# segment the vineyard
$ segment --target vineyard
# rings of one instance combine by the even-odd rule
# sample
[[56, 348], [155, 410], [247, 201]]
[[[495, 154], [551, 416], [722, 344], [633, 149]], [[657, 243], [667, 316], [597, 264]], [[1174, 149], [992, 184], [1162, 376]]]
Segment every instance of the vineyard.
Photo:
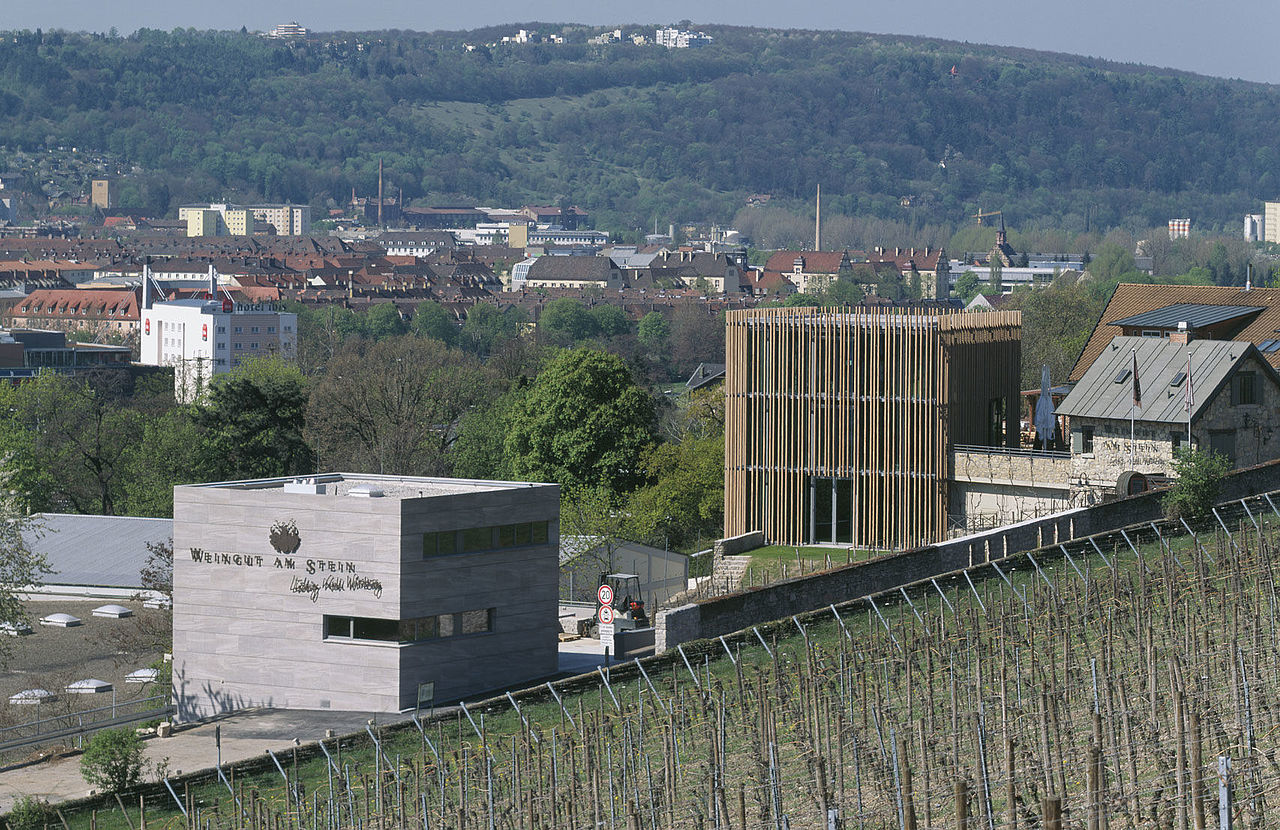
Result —
[[858, 601], [683, 648], [645, 664], [633, 663], [395, 729], [376, 730], [224, 773], [61, 814], [69, 827], [126, 828], [157, 827], [337, 830], [341, 828], [703, 828], [818, 828], [942, 828], [1089, 827], [1186, 828], [1218, 824], [1219, 756], [1231, 759], [1229, 808], [1239, 827], [1262, 827], [1280, 806], [1280, 647], [1276, 627], [1277, 511], [1264, 496], [1196, 523], [1158, 524], [1043, 550], [884, 596]]

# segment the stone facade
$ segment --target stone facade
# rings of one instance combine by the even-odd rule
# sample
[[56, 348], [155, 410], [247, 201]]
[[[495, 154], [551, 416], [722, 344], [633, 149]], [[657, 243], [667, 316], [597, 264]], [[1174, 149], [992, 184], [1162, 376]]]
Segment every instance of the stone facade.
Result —
[[[1187, 423], [1134, 421], [1132, 442], [1129, 421], [1124, 419], [1099, 419], [1075, 416], [1071, 420], [1071, 458], [1070, 481], [1074, 497], [1098, 498], [1115, 492], [1115, 483], [1122, 473], [1129, 470], [1158, 475], [1170, 474], [1176, 448], [1186, 445]], [[1216, 391], [1205, 389], [1202, 394], [1213, 394], [1213, 398], [1200, 412], [1192, 424], [1191, 445], [1202, 450], [1215, 450], [1228, 455], [1236, 468], [1251, 466], [1280, 457], [1280, 387], [1273, 383], [1257, 358], [1243, 360], [1237, 371], [1254, 371], [1258, 379], [1258, 403], [1233, 405], [1230, 381]], [[1092, 430], [1092, 448], [1090, 452], [1085, 436], [1087, 430]]]
[[[248, 707], [398, 712], [415, 705], [418, 683], [434, 681], [436, 701], [450, 700], [556, 672], [558, 497], [557, 486], [336, 474], [318, 477], [310, 493], [284, 480], [175, 487], [174, 536], [174, 687], [179, 719], [186, 721]], [[439, 553], [434, 539], [445, 534], [459, 546], [478, 528], [493, 531], [473, 552]], [[521, 523], [540, 529], [508, 545], [502, 534]], [[383, 490], [382, 497], [361, 496], [359, 485]]]
[[948, 488], [950, 523], [953, 532], [969, 532], [1008, 524], [1050, 514], [1073, 506], [1069, 482], [1071, 460], [1066, 453], [1013, 452], [1000, 448], [963, 447], [951, 452], [951, 474]]

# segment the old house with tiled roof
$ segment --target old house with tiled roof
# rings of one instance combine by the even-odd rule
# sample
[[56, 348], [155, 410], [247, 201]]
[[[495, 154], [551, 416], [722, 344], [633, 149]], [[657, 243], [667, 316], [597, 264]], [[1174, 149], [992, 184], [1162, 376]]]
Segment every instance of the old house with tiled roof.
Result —
[[89, 289], [39, 289], [18, 301], [9, 309], [6, 324], [13, 327], [40, 328], [67, 332], [87, 330], [97, 335], [117, 334], [126, 336], [135, 334], [139, 331], [140, 303], [139, 293], [133, 290]]
[[650, 263], [650, 270], [655, 283], [665, 279], [675, 281], [687, 287], [720, 294], [735, 294], [740, 291], [741, 275], [745, 263], [733, 256], [705, 252], [679, 251], [661, 256]]
[[1237, 340], [1188, 340], [1185, 332], [1170, 337], [1118, 336], [1107, 343], [1056, 410], [1069, 418], [1071, 447], [1071, 484], [1074, 492], [1112, 493], [1124, 474], [1133, 471], [1148, 475], [1168, 475], [1175, 451], [1186, 445], [1222, 454], [1238, 467], [1250, 466], [1280, 457], [1280, 376], [1253, 343]]
[[810, 290], [810, 282], [817, 280], [835, 280], [840, 272], [850, 270], [857, 259], [851, 250], [839, 251], [778, 251], [771, 255], [765, 266], [765, 271], [784, 275], [789, 282], [802, 292]]
[[1068, 377], [1070, 383], [1080, 380], [1092, 364], [1116, 336], [1127, 335], [1167, 338], [1179, 330], [1179, 323], [1189, 323], [1191, 339], [1235, 340], [1253, 343], [1272, 367], [1280, 368], [1280, 289], [1247, 289], [1243, 287], [1133, 284], [1124, 283], [1117, 286]]
[[548, 288], [581, 288], [592, 286], [607, 290], [617, 290], [623, 286], [622, 271], [607, 257], [581, 256], [543, 256], [537, 258], [529, 269], [525, 285], [527, 289]]

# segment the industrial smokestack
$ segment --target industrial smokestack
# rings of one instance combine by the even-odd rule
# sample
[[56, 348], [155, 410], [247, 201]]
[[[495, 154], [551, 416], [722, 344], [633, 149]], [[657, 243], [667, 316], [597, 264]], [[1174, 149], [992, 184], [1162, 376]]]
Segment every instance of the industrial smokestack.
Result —
[[214, 267], [211, 262], [208, 268], [208, 281], [209, 299], [216, 299], [218, 295], [218, 278]]
[[822, 250], [821, 230], [821, 187], [819, 183], [817, 186], [816, 203], [814, 251], [818, 251]]
[[142, 306], [144, 310], [150, 309], [152, 306], [151, 279], [151, 274], [148, 262], [144, 262], [142, 280]]

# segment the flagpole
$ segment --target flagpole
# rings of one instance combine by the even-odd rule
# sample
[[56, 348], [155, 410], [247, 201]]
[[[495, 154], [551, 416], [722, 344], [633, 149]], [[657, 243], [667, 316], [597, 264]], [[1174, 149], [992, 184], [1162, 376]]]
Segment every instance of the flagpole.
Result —
[[1187, 351], [1187, 377], [1186, 398], [1187, 404], [1186, 408], [1187, 412], [1187, 451], [1192, 452], [1192, 412], [1194, 405], [1194, 393], [1192, 383], [1191, 351]]
[[1134, 394], [1131, 403], [1131, 433], [1130, 456], [1130, 469], [1134, 469], [1136, 462], [1135, 416], [1135, 411], [1138, 401], [1139, 389], [1137, 376], [1136, 347], [1131, 350], [1132, 359], [1133, 385]]

